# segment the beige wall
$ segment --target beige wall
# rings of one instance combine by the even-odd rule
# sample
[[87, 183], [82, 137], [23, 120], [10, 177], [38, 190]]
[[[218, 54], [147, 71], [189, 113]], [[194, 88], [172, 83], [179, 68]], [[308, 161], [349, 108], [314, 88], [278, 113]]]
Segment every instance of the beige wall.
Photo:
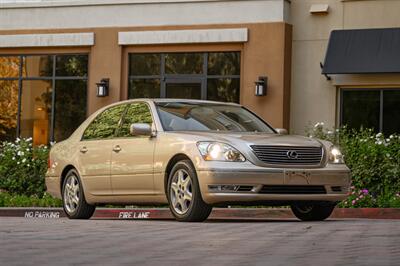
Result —
[[[328, 81], [321, 74], [319, 63], [324, 61], [325, 54], [330, 32], [335, 29], [381, 28], [386, 27], [400, 27], [400, 0], [292, 0], [291, 5], [291, 10], [293, 29], [293, 44], [291, 100], [290, 108], [291, 112], [290, 121], [291, 132], [304, 134], [304, 130], [307, 125], [313, 125], [317, 122], [324, 122], [329, 128], [338, 123], [337, 114], [337, 85], [344, 86], [346, 82], [354, 86], [390, 86], [400, 86], [400, 83], [395, 83], [400, 79], [400, 75], [392, 75], [387, 82], [388, 75], [379, 75], [372, 77], [368, 75], [350, 75], [333, 77], [332, 81]], [[312, 4], [329, 4], [329, 14], [311, 15], [309, 11]]]
[[[0, 54], [16, 54], [31, 53], [36, 54], [45, 53], [69, 53], [80, 52], [89, 53], [88, 104], [88, 114], [92, 113], [101, 107], [117, 101], [127, 99], [127, 53], [132, 52], [161, 52], [200, 51], [241, 51], [241, 102], [255, 112], [268, 121], [275, 127], [289, 127], [290, 72], [291, 48], [292, 41], [291, 34], [291, 26], [283, 22], [274, 23], [229, 24], [219, 25], [181, 26], [143, 27], [96, 28], [57, 30], [40, 30], [0, 31], [0, 34], [20, 34], [82, 32], [95, 32], [95, 45], [87, 47], [65, 48], [0, 48]], [[248, 28], [249, 38], [247, 42], [241, 43], [197, 44], [163, 45], [152, 45], [118, 46], [118, 32], [125, 31], [160, 30], [205, 29], [239, 28]], [[260, 76], [268, 76], [268, 96], [258, 97], [254, 96], [254, 83]], [[102, 98], [96, 97], [96, 83], [102, 78], [110, 78], [110, 96]]]

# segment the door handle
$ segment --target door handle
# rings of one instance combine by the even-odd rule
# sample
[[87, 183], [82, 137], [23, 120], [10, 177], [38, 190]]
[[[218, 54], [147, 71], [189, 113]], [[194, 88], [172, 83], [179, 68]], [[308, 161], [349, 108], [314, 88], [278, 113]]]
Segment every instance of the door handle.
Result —
[[85, 146], [81, 148], [80, 151], [82, 153], [86, 153], [88, 150]]
[[118, 145], [117, 145], [113, 147], [113, 151], [118, 153], [119, 152], [121, 151], [121, 147]]

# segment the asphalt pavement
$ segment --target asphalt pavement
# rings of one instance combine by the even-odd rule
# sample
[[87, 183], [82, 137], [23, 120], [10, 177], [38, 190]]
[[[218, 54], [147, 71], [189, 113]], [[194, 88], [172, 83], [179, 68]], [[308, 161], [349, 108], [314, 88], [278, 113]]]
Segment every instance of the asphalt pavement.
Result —
[[229, 219], [215, 219], [200, 223], [180, 223], [175, 221], [145, 220], [83, 220], [14, 218], [0, 218], [0, 265], [167, 265], [320, 265], [400, 265], [400, 220], [342, 219], [332, 219], [322, 222], [303, 222], [293, 219], [278, 220], [274, 219]]

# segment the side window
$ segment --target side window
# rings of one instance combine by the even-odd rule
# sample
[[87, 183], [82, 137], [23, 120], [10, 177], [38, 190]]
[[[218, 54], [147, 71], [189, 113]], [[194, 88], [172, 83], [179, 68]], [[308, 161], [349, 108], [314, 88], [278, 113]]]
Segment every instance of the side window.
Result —
[[105, 110], [96, 117], [86, 129], [84, 133], [82, 138], [83, 140], [100, 139], [105, 139], [113, 137], [115, 131], [118, 127], [121, 116], [127, 105], [123, 104], [124, 105], [118, 105]]
[[124, 116], [123, 122], [118, 132], [117, 136], [120, 137], [130, 137], [130, 128], [131, 124], [136, 123], [145, 123], [152, 124], [152, 119], [151, 112], [148, 105], [145, 103], [133, 103], [128, 106], [128, 107], [126, 112]]

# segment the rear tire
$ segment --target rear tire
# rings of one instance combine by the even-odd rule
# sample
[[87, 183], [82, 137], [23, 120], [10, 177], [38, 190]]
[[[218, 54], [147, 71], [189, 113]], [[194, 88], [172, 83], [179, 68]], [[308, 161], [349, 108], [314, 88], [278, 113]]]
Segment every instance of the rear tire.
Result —
[[66, 214], [68, 218], [73, 219], [89, 219], [93, 214], [95, 210], [95, 206], [88, 204], [85, 199], [83, 187], [80, 179], [79, 175], [75, 169], [71, 169], [67, 174], [64, 180], [62, 188], [62, 195], [63, 207]]
[[299, 219], [303, 221], [321, 221], [327, 219], [332, 213], [334, 209], [336, 204], [334, 203], [308, 203], [306, 204], [295, 204], [291, 205], [291, 209], [294, 215]]
[[212, 207], [204, 202], [202, 198], [196, 172], [190, 160], [182, 160], [175, 164], [170, 173], [168, 181], [167, 193], [170, 209], [176, 220], [186, 222], [201, 222], [207, 219], [212, 210]]

